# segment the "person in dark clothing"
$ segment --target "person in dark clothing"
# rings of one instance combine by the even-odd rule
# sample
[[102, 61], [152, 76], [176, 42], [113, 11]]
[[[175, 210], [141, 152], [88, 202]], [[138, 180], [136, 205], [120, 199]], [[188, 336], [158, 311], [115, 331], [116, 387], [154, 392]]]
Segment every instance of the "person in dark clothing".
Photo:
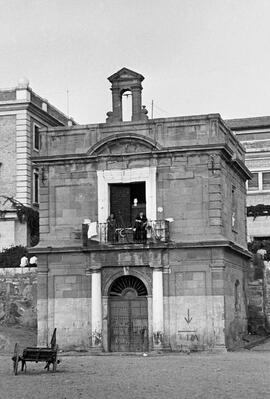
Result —
[[147, 233], [146, 226], [147, 228], [147, 219], [143, 212], [140, 212], [136, 217], [135, 221], [134, 232], [134, 239], [139, 242], [146, 241]]
[[117, 241], [116, 230], [117, 226], [116, 219], [114, 213], [111, 213], [109, 217], [107, 219], [107, 241], [109, 242], [113, 242]]

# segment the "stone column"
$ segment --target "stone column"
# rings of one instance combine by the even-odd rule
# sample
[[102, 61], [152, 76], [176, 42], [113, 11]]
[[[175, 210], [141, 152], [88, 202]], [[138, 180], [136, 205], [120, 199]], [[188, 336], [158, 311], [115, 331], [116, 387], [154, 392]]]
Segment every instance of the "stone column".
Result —
[[118, 87], [114, 87], [110, 90], [112, 90], [112, 105], [113, 113], [112, 115], [113, 121], [122, 121], [122, 100], [120, 95], [120, 91]]
[[141, 111], [142, 107], [141, 102], [141, 90], [142, 90], [141, 86], [135, 86], [137, 87], [132, 87], [132, 121], [137, 121], [141, 119]]
[[158, 349], [162, 348], [163, 344], [164, 326], [163, 303], [163, 273], [162, 268], [154, 268], [153, 271], [153, 345], [154, 349]]
[[102, 306], [101, 283], [101, 269], [93, 270], [92, 271], [91, 287], [92, 291], [92, 346], [96, 348], [102, 348]]
[[48, 272], [49, 274], [48, 266], [48, 262], [47, 255], [38, 255], [38, 262], [39, 260], [37, 271], [37, 334], [37, 342], [38, 346], [48, 346], [49, 340], [49, 320], [48, 322], [49, 314], [49, 303], [50, 299], [48, 294], [49, 290], [48, 283], [49, 285], [48, 278]]
[[210, 305], [207, 312], [208, 336], [209, 342], [213, 343], [215, 351], [222, 352], [227, 352], [225, 341], [225, 330], [226, 326], [225, 323], [228, 317], [228, 309], [226, 312], [225, 303], [225, 264], [223, 259], [215, 259], [210, 265], [211, 275], [211, 297], [208, 296], [206, 299], [211, 301]]

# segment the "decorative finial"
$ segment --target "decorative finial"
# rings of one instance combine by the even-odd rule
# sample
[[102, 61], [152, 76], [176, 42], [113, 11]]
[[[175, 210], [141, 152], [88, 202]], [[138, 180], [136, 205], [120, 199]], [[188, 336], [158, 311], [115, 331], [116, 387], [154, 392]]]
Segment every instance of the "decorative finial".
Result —
[[25, 77], [21, 77], [18, 81], [18, 87], [20, 88], [24, 88], [24, 89], [28, 88], [30, 83], [29, 81], [30, 80]]

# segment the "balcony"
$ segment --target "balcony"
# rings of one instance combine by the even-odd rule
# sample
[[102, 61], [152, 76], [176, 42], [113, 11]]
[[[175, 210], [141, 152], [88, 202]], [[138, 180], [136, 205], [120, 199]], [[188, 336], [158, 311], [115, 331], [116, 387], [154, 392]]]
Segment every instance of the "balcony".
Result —
[[[139, 231], [131, 227], [113, 227], [106, 223], [93, 223], [92, 226], [85, 224], [82, 225], [82, 234], [83, 246], [86, 247], [92, 246], [95, 242], [101, 244], [115, 245], [128, 244], [150, 244], [165, 243], [169, 242], [169, 221], [165, 220], [157, 220], [153, 221], [148, 221], [146, 228]], [[89, 229], [94, 230], [89, 233]]]

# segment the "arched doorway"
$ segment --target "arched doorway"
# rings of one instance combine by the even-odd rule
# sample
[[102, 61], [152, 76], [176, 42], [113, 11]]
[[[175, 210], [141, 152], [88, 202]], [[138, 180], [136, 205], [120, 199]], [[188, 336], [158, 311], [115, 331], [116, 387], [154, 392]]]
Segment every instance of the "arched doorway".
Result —
[[119, 277], [113, 282], [109, 291], [109, 345], [110, 351], [117, 352], [131, 352], [142, 351], [144, 352], [148, 350], [148, 319], [147, 296], [147, 291], [143, 282], [139, 278], [129, 275]]

